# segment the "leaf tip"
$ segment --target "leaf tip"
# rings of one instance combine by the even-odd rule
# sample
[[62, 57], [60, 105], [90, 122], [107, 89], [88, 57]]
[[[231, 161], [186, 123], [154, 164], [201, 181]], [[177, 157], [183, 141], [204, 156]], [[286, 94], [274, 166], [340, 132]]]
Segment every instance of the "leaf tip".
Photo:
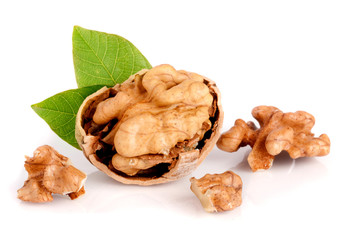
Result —
[[81, 27], [77, 25], [74, 25], [73, 29], [74, 31], [80, 29], [81, 29]]
[[74, 25], [73, 30], [73, 37], [75, 33], [76, 36], [76, 34], [81, 32], [81, 31], [85, 29], [77, 25]]
[[38, 103], [34, 104], [33, 103], [30, 107], [35, 111], [37, 110], [35, 110], [37, 107]]

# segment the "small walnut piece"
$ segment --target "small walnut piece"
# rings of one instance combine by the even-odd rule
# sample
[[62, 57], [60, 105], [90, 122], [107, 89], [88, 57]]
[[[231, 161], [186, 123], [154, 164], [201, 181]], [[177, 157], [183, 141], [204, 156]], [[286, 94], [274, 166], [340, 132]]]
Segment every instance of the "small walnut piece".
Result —
[[198, 74], [181, 70], [177, 70], [168, 64], [163, 64], [149, 70], [145, 69], [140, 71], [121, 84], [118, 84], [111, 88], [105, 87], [86, 98], [78, 112], [76, 122], [76, 138], [84, 153], [91, 163], [117, 181], [128, 184], [151, 185], [175, 180], [189, 174], [193, 170], [201, 163], [213, 147], [220, 135], [220, 129], [222, 125], [223, 114], [220, 102], [220, 94], [214, 82]]
[[238, 175], [231, 171], [227, 171], [221, 174], [207, 174], [203, 177], [199, 179], [191, 178], [191, 189], [200, 201], [205, 211], [210, 212], [219, 212], [231, 210], [241, 205], [242, 201], [242, 180]]
[[48, 202], [53, 200], [52, 193], [65, 195], [66, 193], [71, 199], [75, 199], [85, 193], [84, 186], [86, 178], [86, 174], [77, 169], [71, 165], [70, 159], [60, 154], [50, 146], [44, 145], [36, 149], [32, 158], [26, 156], [25, 168], [28, 173], [28, 178], [25, 182], [23, 187], [18, 190], [18, 198], [24, 201], [37, 202]]
[[327, 155], [330, 151], [330, 139], [325, 133], [316, 138], [311, 130], [315, 123], [315, 118], [309, 113], [302, 111], [298, 111], [294, 113], [284, 113], [275, 107], [269, 106], [258, 106], [253, 109], [252, 114], [261, 126], [258, 130], [253, 122], [246, 123], [240, 119], [236, 120], [235, 125], [228, 131], [222, 134], [217, 143], [218, 148], [228, 152], [232, 152], [236, 151], [243, 146], [250, 145], [252, 150], [248, 157], [248, 162], [252, 171], [265, 170], [270, 168], [273, 164], [274, 156], [279, 154], [282, 151], [287, 151], [291, 158], [295, 159], [301, 157], [322, 156]]

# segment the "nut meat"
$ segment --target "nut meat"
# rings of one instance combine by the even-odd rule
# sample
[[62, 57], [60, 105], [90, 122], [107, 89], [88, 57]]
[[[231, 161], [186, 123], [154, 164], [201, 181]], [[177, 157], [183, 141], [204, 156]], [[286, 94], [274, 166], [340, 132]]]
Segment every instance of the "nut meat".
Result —
[[231, 210], [241, 205], [242, 201], [242, 182], [241, 177], [231, 171], [227, 171], [221, 174], [207, 174], [203, 177], [199, 179], [191, 178], [191, 189], [194, 193], [199, 199], [205, 211], [210, 212], [219, 212]]
[[111, 88], [103, 88], [88, 97], [83, 103], [78, 113], [76, 123], [76, 137], [85, 155], [91, 163], [111, 177], [121, 182], [129, 184], [149, 185], [171, 181], [187, 175], [199, 165], [213, 147], [219, 135], [219, 131], [222, 124], [223, 114], [221, 109], [219, 92], [214, 82], [198, 74], [184, 71], [176, 71], [172, 66], [165, 64], [147, 70], [143, 70], [132, 76], [126, 81]]
[[277, 155], [282, 151], [287, 151], [291, 158], [295, 159], [300, 157], [313, 156], [323, 156], [328, 154], [330, 150], [330, 139], [325, 133], [316, 138], [311, 130], [315, 123], [315, 118], [309, 113], [302, 111], [298, 111], [294, 113], [284, 113], [275, 107], [269, 106], [258, 106], [253, 109], [252, 114], [261, 126], [258, 130], [253, 122], [246, 123], [240, 119], [236, 120], [235, 125], [228, 131], [222, 134], [217, 143], [217, 146], [224, 151], [231, 152], [237, 151], [242, 146], [250, 145], [252, 150], [248, 157], [248, 162], [253, 172], [254, 171], [269, 169], [272, 165], [275, 155]]
[[60, 154], [47, 144], [36, 149], [32, 158], [26, 156], [25, 168], [28, 173], [28, 178], [25, 182], [23, 187], [18, 190], [18, 198], [24, 201], [37, 202], [48, 202], [53, 200], [52, 193], [65, 195], [66, 194], [73, 200], [85, 193], [84, 186], [86, 178], [86, 174], [77, 169], [71, 165], [70, 159]]

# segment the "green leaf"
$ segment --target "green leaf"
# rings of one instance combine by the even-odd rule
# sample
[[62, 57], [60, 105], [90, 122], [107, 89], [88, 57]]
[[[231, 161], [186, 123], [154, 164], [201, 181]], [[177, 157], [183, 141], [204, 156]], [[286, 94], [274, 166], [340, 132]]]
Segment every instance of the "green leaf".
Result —
[[104, 86], [92, 86], [76, 89], [65, 91], [57, 94], [51, 97], [46, 99], [40, 103], [34, 104], [31, 107], [40, 117], [44, 119], [53, 131], [61, 138], [68, 143], [76, 148], [80, 149], [80, 148], [75, 138], [75, 121], [78, 110], [85, 98], [99, 89]]
[[73, 32], [73, 58], [76, 78], [78, 87], [82, 87], [94, 85], [101, 85], [112, 86], [117, 83], [121, 83], [129, 78], [128, 77], [142, 69], [150, 69], [151, 65], [148, 61], [132, 43], [121, 37], [116, 35], [90, 30], [75, 26]]

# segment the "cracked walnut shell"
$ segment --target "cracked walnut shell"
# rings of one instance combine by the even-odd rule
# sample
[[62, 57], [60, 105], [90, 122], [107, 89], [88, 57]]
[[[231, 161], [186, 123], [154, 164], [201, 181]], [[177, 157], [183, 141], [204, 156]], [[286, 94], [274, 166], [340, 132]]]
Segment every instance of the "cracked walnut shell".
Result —
[[197, 74], [181, 70], [177, 71], [171, 65], [163, 64], [149, 70], [145, 69], [133, 75], [122, 84], [118, 84], [111, 88], [104, 87], [85, 99], [78, 112], [76, 122], [76, 138], [88, 160], [101, 171], [118, 181], [127, 184], [149, 185], [163, 183], [175, 180], [190, 174], [205, 158], [214, 146], [220, 134], [223, 118], [223, 113], [220, 101], [220, 93], [215, 83], [207, 78]]

